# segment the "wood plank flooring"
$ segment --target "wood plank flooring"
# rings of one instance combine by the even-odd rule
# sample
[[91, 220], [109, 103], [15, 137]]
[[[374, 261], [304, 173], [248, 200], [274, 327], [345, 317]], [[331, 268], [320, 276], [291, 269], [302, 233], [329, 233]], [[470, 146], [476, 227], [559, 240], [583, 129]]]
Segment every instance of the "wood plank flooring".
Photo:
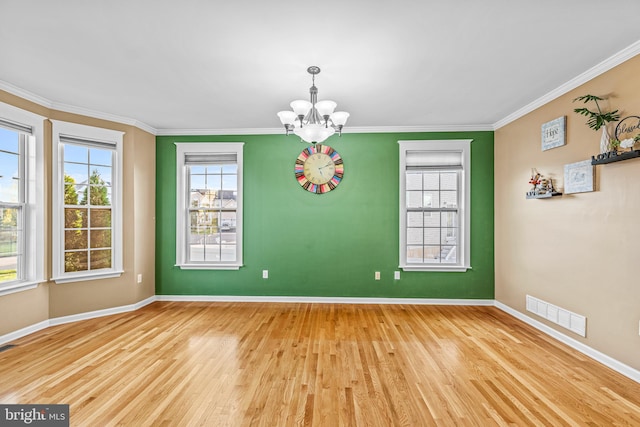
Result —
[[590, 426], [640, 425], [640, 385], [552, 339], [493, 307], [390, 305], [156, 302], [137, 311], [49, 328], [12, 342], [18, 346], [0, 353], [0, 403], [70, 403], [71, 426], [285, 426], [302, 425], [325, 426]]

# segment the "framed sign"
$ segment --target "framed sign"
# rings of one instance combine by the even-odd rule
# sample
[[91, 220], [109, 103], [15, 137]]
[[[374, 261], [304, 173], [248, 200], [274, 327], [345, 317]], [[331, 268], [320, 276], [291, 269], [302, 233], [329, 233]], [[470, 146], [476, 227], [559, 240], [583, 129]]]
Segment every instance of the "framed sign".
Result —
[[566, 194], [586, 192], [590, 192], [594, 191], [594, 167], [591, 163], [591, 159], [579, 162], [565, 165], [564, 168], [564, 193]]
[[543, 124], [541, 130], [541, 144], [542, 152], [556, 147], [562, 146], [566, 144], [566, 135], [565, 131], [566, 127], [566, 115]]

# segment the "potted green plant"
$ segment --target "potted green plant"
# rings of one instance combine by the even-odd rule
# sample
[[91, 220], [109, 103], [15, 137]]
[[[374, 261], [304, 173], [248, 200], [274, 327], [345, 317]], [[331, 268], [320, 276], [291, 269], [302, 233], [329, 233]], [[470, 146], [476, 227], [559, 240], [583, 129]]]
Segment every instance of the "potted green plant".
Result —
[[609, 112], [604, 112], [603, 113], [597, 101], [603, 101], [604, 99], [594, 95], [587, 94], [576, 98], [572, 101], [582, 101], [585, 103], [592, 101], [596, 104], [597, 111], [592, 111], [585, 107], [574, 109], [574, 112], [588, 117], [587, 124], [588, 127], [596, 131], [610, 122], [618, 121], [620, 119], [620, 115], [617, 110]]

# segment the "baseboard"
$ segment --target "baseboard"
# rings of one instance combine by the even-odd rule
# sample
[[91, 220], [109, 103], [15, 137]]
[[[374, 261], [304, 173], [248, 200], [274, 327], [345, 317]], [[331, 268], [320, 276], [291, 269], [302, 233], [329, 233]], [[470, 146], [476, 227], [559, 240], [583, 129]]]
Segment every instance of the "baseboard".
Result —
[[136, 303], [128, 305], [99, 310], [71, 315], [49, 319], [50, 326], [59, 325], [84, 320], [128, 312], [134, 311], [155, 301], [157, 297], [153, 296]]
[[550, 327], [545, 324], [526, 315], [496, 300], [494, 305], [499, 309], [537, 329], [544, 333], [595, 360], [610, 368], [635, 381], [640, 383], [640, 371], [633, 368], [570, 337]]
[[363, 297], [320, 297], [298, 296], [235, 296], [213, 295], [156, 295], [156, 301], [185, 302], [260, 302], [283, 303], [322, 303], [345, 304], [402, 304], [425, 305], [459, 305], [490, 306], [494, 306], [494, 300], [478, 299], [435, 299], [413, 298], [385, 298]]
[[32, 325], [28, 326], [1, 336], [0, 337], [0, 345], [2, 345], [31, 334], [39, 331], [45, 329], [50, 326], [49, 320], [45, 320]]
[[0, 336], [0, 345], [2, 345], [52, 326], [111, 315], [127, 312], [134, 311], [156, 301], [156, 297], [154, 296], [130, 305], [115, 307], [107, 309], [54, 318], [49, 319], [4, 335]]
[[631, 379], [640, 383], [640, 371], [633, 368], [566, 335], [496, 300], [477, 299], [432, 299], [410, 298], [367, 298], [333, 297], [251, 296], [212, 296], [202, 295], [198, 296], [178, 295], [155, 295], [134, 304], [55, 318], [49, 319], [7, 334], [0, 336], [0, 345], [10, 342], [51, 326], [133, 311], [137, 310], [156, 301], [189, 302], [271, 302], [294, 303], [326, 303], [349, 304], [399, 304], [432, 305], [487, 306], [493, 306], [554, 338], [559, 341]]

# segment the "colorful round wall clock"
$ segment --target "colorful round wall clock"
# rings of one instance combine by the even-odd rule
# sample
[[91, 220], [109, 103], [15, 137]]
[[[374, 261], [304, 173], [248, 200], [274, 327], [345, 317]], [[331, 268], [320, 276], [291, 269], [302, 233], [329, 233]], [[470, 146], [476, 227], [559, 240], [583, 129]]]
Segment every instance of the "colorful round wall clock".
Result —
[[294, 170], [295, 176], [299, 184], [306, 190], [312, 193], [319, 194], [324, 194], [336, 188], [340, 183], [343, 177], [344, 171], [344, 166], [343, 161], [339, 153], [329, 146], [317, 144], [304, 149], [295, 161]]

